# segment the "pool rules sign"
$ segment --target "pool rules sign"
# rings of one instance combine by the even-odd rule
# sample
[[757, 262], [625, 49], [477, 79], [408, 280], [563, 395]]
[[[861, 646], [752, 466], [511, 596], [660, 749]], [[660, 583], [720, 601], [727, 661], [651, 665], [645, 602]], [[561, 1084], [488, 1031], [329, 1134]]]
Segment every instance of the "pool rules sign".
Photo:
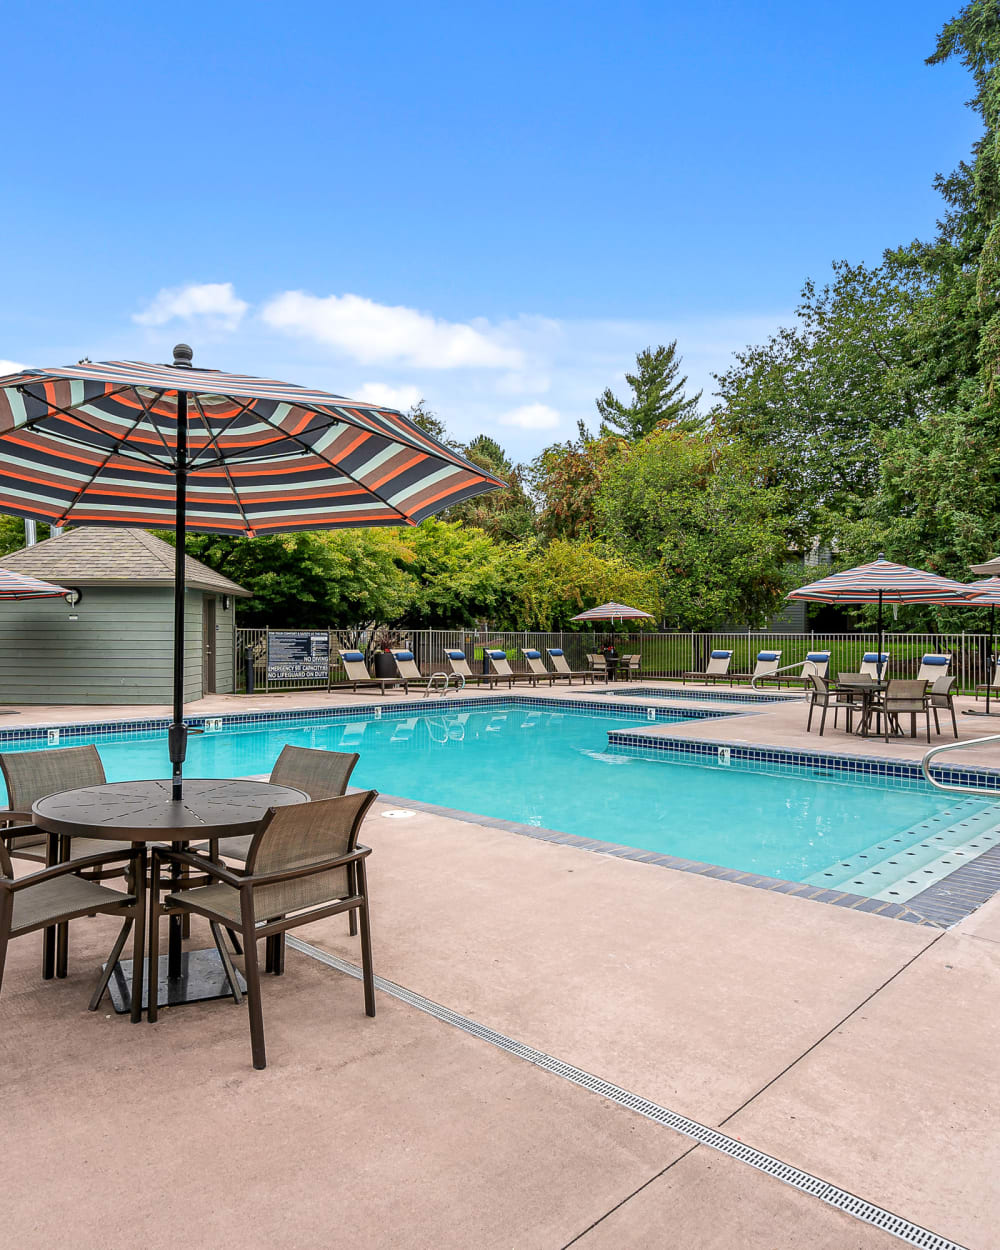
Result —
[[329, 671], [329, 636], [326, 632], [300, 631], [269, 631], [267, 639], [267, 680], [327, 679]]

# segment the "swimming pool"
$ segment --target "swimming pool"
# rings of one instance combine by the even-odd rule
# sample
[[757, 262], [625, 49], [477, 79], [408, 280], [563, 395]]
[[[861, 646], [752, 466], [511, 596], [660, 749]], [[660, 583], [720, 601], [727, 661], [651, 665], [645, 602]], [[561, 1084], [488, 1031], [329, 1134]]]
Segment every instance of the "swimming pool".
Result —
[[[988, 839], [1000, 820], [1000, 810], [985, 800], [947, 796], [922, 783], [769, 764], [721, 764], [675, 752], [608, 745], [608, 732], [648, 723], [634, 712], [599, 706], [561, 710], [541, 700], [498, 699], [479, 711], [457, 703], [444, 711], [389, 710], [336, 719], [238, 727], [191, 738], [185, 770], [188, 776], [242, 776], [268, 773], [284, 743], [361, 753], [352, 783], [391, 795], [783, 879], [834, 885], [845, 891], [878, 895], [914, 867], [913, 847], [957, 847], [966, 833]], [[168, 776], [164, 737], [159, 733], [110, 743], [95, 735], [110, 781]], [[926, 866], [941, 857], [921, 854], [919, 886], [928, 885]], [[687, 717], [660, 709], [657, 723], [675, 723]], [[888, 866], [895, 856], [905, 856], [895, 873]]]

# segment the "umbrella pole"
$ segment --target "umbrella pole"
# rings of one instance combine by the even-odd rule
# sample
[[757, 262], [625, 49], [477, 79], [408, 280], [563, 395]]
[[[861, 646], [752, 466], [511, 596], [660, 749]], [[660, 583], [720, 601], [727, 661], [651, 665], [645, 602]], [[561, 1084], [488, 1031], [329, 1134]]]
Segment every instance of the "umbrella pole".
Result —
[[184, 686], [185, 559], [187, 456], [187, 392], [177, 391], [177, 404], [175, 539], [174, 616], [173, 695], [173, 717], [168, 732], [169, 755], [172, 766], [172, 800], [181, 801], [183, 765], [186, 753], [187, 729], [183, 720]]
[[995, 605], [991, 605], [990, 620], [990, 633], [987, 650], [987, 671], [986, 675], [987, 679], [986, 692], [986, 714], [990, 715], [990, 702], [994, 645], [995, 613]]
[[877, 628], [877, 648], [876, 671], [880, 682], [882, 678], [883, 629], [883, 591], [879, 588]]

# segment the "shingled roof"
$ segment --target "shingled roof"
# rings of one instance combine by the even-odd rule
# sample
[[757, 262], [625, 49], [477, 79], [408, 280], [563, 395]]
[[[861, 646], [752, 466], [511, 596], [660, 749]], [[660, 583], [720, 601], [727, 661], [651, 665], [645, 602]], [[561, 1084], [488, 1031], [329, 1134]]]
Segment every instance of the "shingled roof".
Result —
[[[7, 569], [72, 587], [110, 585], [173, 586], [175, 548], [144, 530], [119, 528], [81, 527], [0, 558], [0, 564]], [[218, 594], [251, 597], [252, 593], [188, 555], [186, 561], [186, 587]]]

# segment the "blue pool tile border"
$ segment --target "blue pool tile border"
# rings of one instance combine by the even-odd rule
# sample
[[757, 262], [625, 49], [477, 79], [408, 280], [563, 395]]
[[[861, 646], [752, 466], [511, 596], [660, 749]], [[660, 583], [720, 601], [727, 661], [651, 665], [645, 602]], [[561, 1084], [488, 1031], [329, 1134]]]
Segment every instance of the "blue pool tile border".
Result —
[[698, 690], [687, 688], [643, 686], [626, 689], [609, 689], [607, 693], [622, 697], [676, 698], [685, 701], [712, 701], [747, 705], [792, 702], [803, 702], [803, 693], [799, 692], [782, 693], [757, 691], [748, 689]]

